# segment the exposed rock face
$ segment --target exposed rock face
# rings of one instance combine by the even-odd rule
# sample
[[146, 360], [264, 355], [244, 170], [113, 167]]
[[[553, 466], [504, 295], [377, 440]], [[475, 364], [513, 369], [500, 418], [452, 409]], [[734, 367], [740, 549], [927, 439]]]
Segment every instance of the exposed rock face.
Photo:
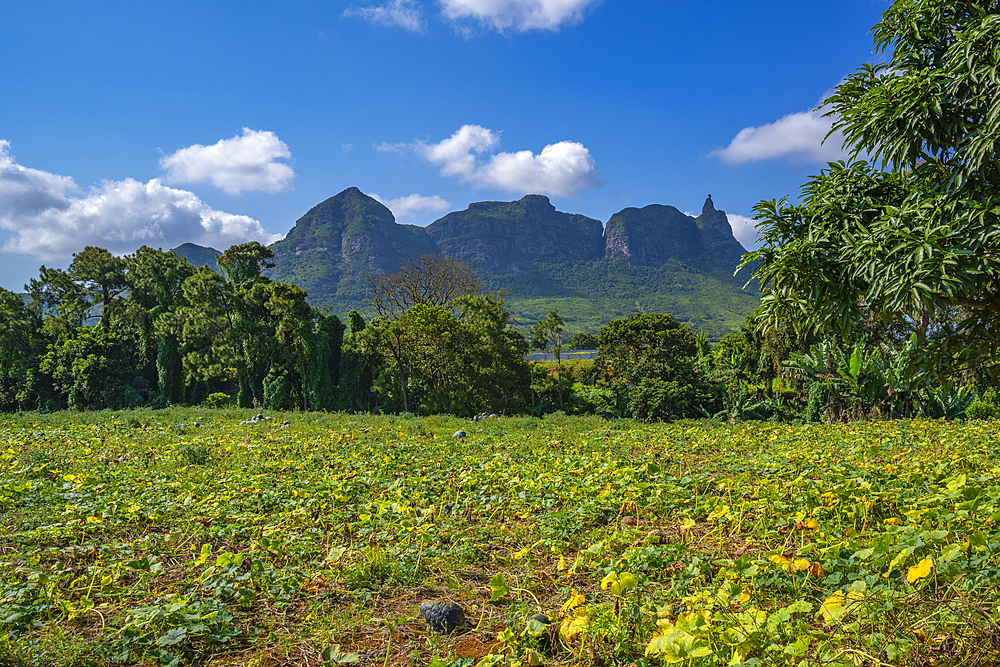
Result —
[[609, 260], [625, 261], [632, 265], [658, 267], [671, 260], [706, 265], [735, 267], [744, 250], [733, 236], [726, 214], [715, 209], [709, 195], [700, 216], [693, 218], [670, 206], [652, 205], [639, 209], [629, 207], [611, 217], [605, 231], [605, 255]]
[[529, 195], [515, 202], [484, 202], [471, 204], [466, 210], [449, 214], [428, 226], [427, 232], [443, 255], [462, 261], [488, 274], [506, 274], [535, 268], [538, 263], [556, 263], [572, 261], [589, 261], [600, 259], [603, 254], [602, 222], [581, 215], [558, 212], [546, 196]]
[[436, 247], [422, 227], [397, 224], [388, 208], [352, 187], [314, 207], [303, 216], [285, 238], [270, 246], [275, 255], [275, 268], [269, 273], [273, 280], [295, 282], [312, 296], [329, 297], [346, 289], [353, 294], [364, 290], [368, 272], [384, 273], [398, 270], [400, 260], [413, 255], [438, 252]]
[[277, 260], [284, 260], [290, 255], [300, 256], [316, 252], [337, 254], [342, 262], [362, 264], [371, 269], [386, 271], [397, 271], [399, 257], [437, 251], [422, 227], [397, 224], [390, 210], [379, 202], [363, 194], [359, 189], [352, 187], [314, 207], [302, 217], [284, 239], [271, 246]]
[[467, 263], [477, 270], [490, 289], [503, 290], [519, 322], [531, 322], [558, 305], [562, 316], [613, 319], [641, 309], [660, 309], [718, 336], [731, 331], [757, 304], [757, 294], [741, 291], [742, 283], [731, 276], [744, 250], [732, 235], [725, 213], [708, 200], [697, 219], [670, 206], [654, 205], [624, 210], [614, 215], [603, 230], [600, 222], [585, 216], [558, 212], [546, 197], [532, 194], [513, 202], [481, 202], [445, 216], [425, 228], [396, 224], [391, 212], [382, 204], [352, 187], [308, 210], [284, 239], [272, 245], [276, 266], [267, 274], [274, 280], [293, 283], [307, 291], [312, 305], [333, 307], [343, 317], [352, 309], [370, 313], [366, 292], [371, 274], [395, 272], [400, 262], [418, 254], [435, 253]]
[[732, 228], [724, 211], [715, 210], [710, 194], [703, 207], [702, 214], [696, 220], [697, 227], [701, 232], [701, 240], [703, 247], [707, 250], [714, 250], [718, 249], [733, 250], [736, 244], [740, 255], [745, 251], [734, 238]]
[[700, 234], [695, 220], [671, 206], [651, 205], [641, 209], [627, 208], [616, 214], [609, 220], [605, 234], [606, 258], [614, 260], [624, 260], [636, 265], [659, 266], [671, 258], [689, 260], [700, 254]]

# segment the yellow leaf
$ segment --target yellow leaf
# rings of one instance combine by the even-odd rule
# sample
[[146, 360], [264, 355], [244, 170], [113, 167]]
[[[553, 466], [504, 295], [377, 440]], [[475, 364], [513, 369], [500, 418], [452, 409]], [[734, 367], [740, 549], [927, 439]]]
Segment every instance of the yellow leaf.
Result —
[[89, 516], [85, 519], [87, 523], [98, 524], [102, 523], [102, 519], [99, 518], [95, 516]]
[[717, 505], [712, 512], [708, 517], [708, 521], [714, 521], [719, 519], [723, 517], [730, 511], [730, 507], [727, 505]]
[[925, 558], [916, 565], [909, 567], [906, 578], [908, 583], [912, 585], [917, 580], [927, 577], [930, 573], [933, 567], [934, 563], [933, 559], [929, 558]]
[[748, 589], [743, 589], [742, 593], [738, 601], [740, 605], [741, 604], [745, 604], [751, 601], [752, 597]]
[[781, 567], [782, 569], [787, 571], [790, 570], [792, 563], [793, 562], [783, 556], [779, 555], [774, 555], [769, 558], [769, 561]]
[[902, 525], [902, 520], [896, 517], [892, 517], [884, 520], [883, 523], [885, 525]]
[[567, 642], [571, 642], [587, 631], [589, 626], [590, 614], [585, 608], [577, 608], [574, 611], [573, 616], [567, 616], [562, 622], [560, 626], [560, 633]]
[[819, 526], [818, 521], [814, 518], [808, 518], [804, 523], [805, 527], [809, 529], [817, 529]]
[[585, 596], [574, 591], [570, 598], [561, 608], [561, 612], [565, 614], [571, 610], [584, 604], [585, 602]]
[[557, 571], [561, 572], [567, 570], [567, 564], [563, 555], [560, 555], [559, 560], [557, 566]]
[[614, 595], [620, 597], [626, 592], [634, 588], [638, 581], [636, 577], [630, 573], [626, 572], [617, 573], [614, 570], [604, 577], [601, 583], [602, 590], [606, 590], [610, 589]]
[[826, 598], [820, 608], [820, 612], [827, 623], [838, 620], [851, 611], [851, 607], [852, 603], [862, 600], [864, 596], [862, 593], [853, 591], [845, 594], [842, 590], [838, 590], [837, 592]]
[[792, 563], [792, 568], [796, 571], [804, 571], [810, 569], [810, 563], [807, 559], [801, 558], [796, 558]]
[[648, 644], [644, 652], [647, 657], [654, 656], [658, 658], [663, 662], [667, 664], [674, 664], [683, 661], [686, 657], [680, 653], [679, 641], [686, 637], [687, 634], [672, 627], [665, 628], [663, 632], [655, 635]]
[[812, 562], [809, 566], [809, 573], [813, 576], [817, 578], [821, 578], [825, 576], [825, 571], [821, 564], [817, 562]]

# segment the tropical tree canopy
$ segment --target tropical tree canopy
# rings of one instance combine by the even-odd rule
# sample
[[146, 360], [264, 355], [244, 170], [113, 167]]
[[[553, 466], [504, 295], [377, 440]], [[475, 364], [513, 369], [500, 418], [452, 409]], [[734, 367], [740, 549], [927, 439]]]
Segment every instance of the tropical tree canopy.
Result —
[[954, 2], [942, 0], [898, 0], [886, 11], [874, 31], [876, 52], [890, 54], [885, 63], [864, 66], [844, 81], [827, 101], [854, 157], [872, 160], [833, 164], [803, 185], [801, 203], [792, 205], [785, 199], [761, 202], [754, 210], [762, 232], [762, 248], [745, 256], [743, 266], [752, 265], [764, 291], [759, 321], [771, 327], [790, 320], [801, 330], [819, 330], [848, 337], [859, 327], [873, 320], [910, 327], [927, 353], [921, 357], [924, 366], [996, 359], [997, 326], [1000, 315], [1000, 225], [1000, 155], [1000, 2]]

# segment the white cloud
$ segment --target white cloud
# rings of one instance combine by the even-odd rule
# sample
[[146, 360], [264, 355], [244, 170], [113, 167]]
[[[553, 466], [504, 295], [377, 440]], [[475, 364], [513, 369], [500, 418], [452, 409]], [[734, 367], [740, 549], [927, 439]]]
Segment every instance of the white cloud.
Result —
[[442, 14], [448, 19], [463, 27], [461, 22], [469, 20], [501, 32], [511, 29], [521, 32], [536, 30], [558, 30], [563, 24], [580, 22], [588, 8], [597, 4], [601, 0], [441, 0]]
[[390, 0], [384, 4], [365, 7], [350, 7], [344, 10], [342, 16], [350, 18], [360, 18], [377, 25], [385, 25], [401, 27], [412, 32], [423, 32], [426, 26], [421, 3], [414, 0]]
[[452, 205], [438, 195], [428, 196], [423, 196], [415, 193], [408, 196], [392, 199], [386, 199], [375, 193], [367, 194], [390, 209], [397, 220], [413, 217], [418, 211], [427, 211], [438, 213], [449, 210]]
[[500, 133], [475, 125], [465, 125], [447, 139], [437, 143], [416, 142], [415, 149], [428, 161], [441, 166], [441, 174], [445, 176], [457, 176], [463, 181], [478, 186], [498, 189], [518, 194], [535, 193], [569, 197], [586, 188], [597, 184], [595, 162], [588, 149], [578, 142], [563, 141], [545, 146], [537, 156], [528, 150], [511, 153], [493, 154], [485, 161], [479, 158], [500, 145]]
[[122, 181], [106, 181], [84, 193], [71, 178], [24, 167], [16, 163], [9, 150], [9, 142], [0, 140], [0, 228], [13, 233], [0, 251], [32, 255], [44, 261], [63, 261], [89, 244], [99, 246], [118, 254], [129, 252], [144, 244], [156, 247], [173, 247], [187, 241], [223, 249], [233, 244], [254, 240], [269, 244], [282, 236], [268, 234], [258, 222], [250, 217], [214, 210], [189, 191], [167, 187], [157, 178], [144, 183], [129, 178]]
[[[844, 148], [844, 136], [839, 132], [829, 136], [824, 142], [834, 123], [834, 117], [823, 117], [831, 109], [827, 106], [822, 106], [817, 109], [789, 114], [770, 124], [747, 127], [740, 131], [728, 146], [715, 149], [709, 155], [720, 159], [728, 164], [737, 164], [782, 158], [801, 163], [823, 163], [849, 158], [849, 151]], [[821, 99], [820, 104], [833, 92], [829, 90]]]
[[745, 249], [750, 250], [755, 249], [759, 243], [760, 234], [756, 227], [757, 220], [749, 217], [737, 214], [727, 213], [727, 217], [735, 237]]
[[80, 190], [72, 178], [24, 167], [15, 163], [10, 153], [10, 142], [5, 140], [0, 140], [0, 216], [4, 217], [33, 215], [45, 210], [65, 208], [68, 195]]
[[288, 187], [295, 175], [291, 166], [276, 160], [291, 158], [290, 149], [271, 131], [257, 131], [244, 127], [241, 135], [222, 140], [210, 146], [193, 145], [161, 158], [159, 166], [166, 171], [165, 182], [173, 184], [185, 184], [208, 183], [230, 194], [237, 194], [244, 191], [278, 192]]
[[418, 150], [429, 161], [442, 166], [441, 174], [447, 176], [460, 176], [467, 179], [473, 179], [478, 165], [474, 154], [480, 154], [499, 145], [500, 141], [500, 134], [477, 125], [464, 125], [450, 137], [435, 144], [418, 143]]

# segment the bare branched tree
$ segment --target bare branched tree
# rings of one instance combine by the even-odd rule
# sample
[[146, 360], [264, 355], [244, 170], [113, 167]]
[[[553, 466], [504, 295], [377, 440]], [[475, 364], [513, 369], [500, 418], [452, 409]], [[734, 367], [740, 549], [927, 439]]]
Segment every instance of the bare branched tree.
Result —
[[461, 262], [438, 255], [423, 254], [400, 262], [400, 272], [383, 275], [372, 275], [369, 279], [369, 299], [379, 315], [396, 321], [411, 307], [418, 304], [436, 305], [450, 307], [454, 299], [465, 294], [480, 294], [484, 286], [474, 269]]

